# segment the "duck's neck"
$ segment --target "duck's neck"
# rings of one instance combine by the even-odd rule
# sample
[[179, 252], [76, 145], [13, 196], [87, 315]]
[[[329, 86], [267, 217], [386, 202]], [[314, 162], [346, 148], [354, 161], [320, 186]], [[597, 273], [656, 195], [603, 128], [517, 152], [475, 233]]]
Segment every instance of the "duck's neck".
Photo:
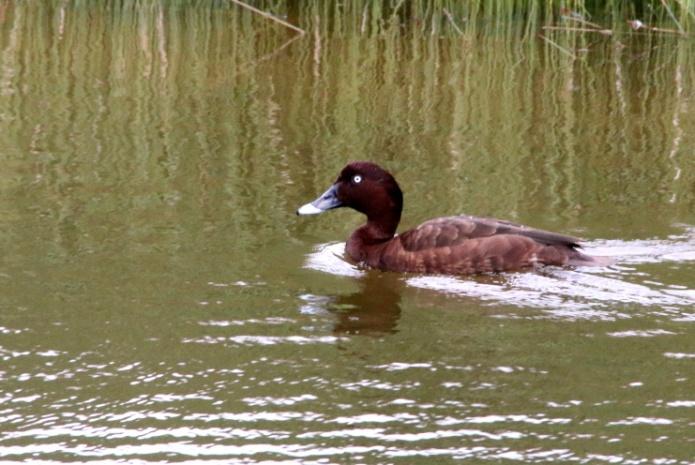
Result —
[[368, 217], [368, 222], [354, 231], [351, 235], [346, 245], [346, 250], [348, 254], [354, 261], [359, 262], [367, 261], [367, 255], [371, 248], [385, 244], [394, 237], [400, 218], [400, 211], [384, 214], [375, 217]]

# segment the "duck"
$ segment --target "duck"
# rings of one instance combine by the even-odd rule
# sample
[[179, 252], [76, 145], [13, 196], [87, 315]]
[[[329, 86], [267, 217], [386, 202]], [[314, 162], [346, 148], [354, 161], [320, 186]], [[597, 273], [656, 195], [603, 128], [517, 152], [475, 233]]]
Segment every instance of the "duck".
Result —
[[367, 161], [350, 162], [342, 169], [335, 182], [321, 195], [313, 201], [302, 206], [296, 211], [297, 215], [312, 215], [347, 206], [367, 216], [367, 222], [352, 232], [346, 243], [345, 252], [350, 261], [366, 268], [405, 273], [464, 275], [518, 271], [546, 266], [606, 266], [610, 263], [602, 257], [589, 256], [581, 252], [580, 239], [499, 219], [464, 215], [441, 217], [426, 221], [413, 229], [397, 234], [403, 207], [403, 194], [393, 175], [375, 163]]

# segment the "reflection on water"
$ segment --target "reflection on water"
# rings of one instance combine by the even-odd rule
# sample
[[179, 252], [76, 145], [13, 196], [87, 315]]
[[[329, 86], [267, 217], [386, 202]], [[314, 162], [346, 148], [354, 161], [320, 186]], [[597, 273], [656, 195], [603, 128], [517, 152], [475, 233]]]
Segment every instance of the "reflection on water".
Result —
[[[337, 319], [333, 331], [337, 334], [372, 334], [376, 335], [395, 332], [401, 311], [399, 305], [403, 283], [392, 274], [365, 273], [358, 281], [360, 291], [349, 294], [331, 297], [327, 296], [323, 297], [310, 295], [301, 296], [305, 302], [302, 306], [301, 311], [309, 313], [320, 312], [331, 312]], [[329, 248], [322, 249], [331, 253]], [[316, 257], [315, 260], [321, 262], [320, 258]], [[325, 266], [318, 265], [322, 270]]]
[[400, 282], [388, 276], [384, 277], [374, 274], [369, 274], [359, 281], [360, 291], [349, 295], [337, 297], [333, 306], [338, 312], [339, 318], [334, 330], [337, 333], [353, 334], [386, 333], [394, 332], [400, 316]]

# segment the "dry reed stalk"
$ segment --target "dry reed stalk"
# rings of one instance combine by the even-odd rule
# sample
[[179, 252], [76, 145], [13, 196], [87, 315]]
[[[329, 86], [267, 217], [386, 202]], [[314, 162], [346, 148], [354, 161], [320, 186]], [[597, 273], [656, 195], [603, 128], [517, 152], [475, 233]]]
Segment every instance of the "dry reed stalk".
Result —
[[649, 26], [638, 20], [628, 20], [627, 22], [631, 29], [637, 33], [644, 32], [653, 32], [660, 33], [675, 34], [685, 36], [692, 35], [682, 31], [678, 30], [661, 28]]
[[578, 57], [569, 50], [561, 46], [555, 42], [541, 34], [539, 34], [540, 39], [541, 38], [549, 44], [562, 52], [575, 59]]
[[258, 9], [250, 5], [245, 3], [240, 0], [229, 0], [233, 3], [243, 8], [245, 8], [261, 16], [276, 22], [297, 32], [301, 35], [305, 34], [306, 31], [283, 20], [273, 15]]
[[653, 27], [649, 27], [648, 30], [652, 32], [656, 32], [673, 34], [677, 34], [685, 36], [688, 35], [688, 34], [681, 30], [668, 29], [662, 28]]
[[572, 32], [590, 32], [599, 33], [605, 35], [612, 35], [613, 31], [609, 29], [580, 28], [571, 27], [555, 26], [543, 26], [543, 29], [548, 30], [556, 30]]
[[463, 34], [462, 30], [458, 27], [452, 15], [449, 11], [448, 9], [444, 8], [443, 11], [449, 21], [457, 32], [461, 35], [463, 35]]
[[565, 11], [561, 13], [563, 19], [571, 20], [592, 28], [597, 29], [602, 29], [600, 25], [597, 24], [584, 19], [581, 17], [574, 14], [570, 11]]

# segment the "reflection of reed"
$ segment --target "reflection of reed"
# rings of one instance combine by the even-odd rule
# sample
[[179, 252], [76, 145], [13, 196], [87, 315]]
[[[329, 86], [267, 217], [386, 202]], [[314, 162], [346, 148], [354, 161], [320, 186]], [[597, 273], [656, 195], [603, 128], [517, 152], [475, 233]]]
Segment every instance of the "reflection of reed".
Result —
[[[443, 1], [429, 11], [421, 1], [394, 3], [349, 1], [338, 11], [332, 2], [308, 2], [292, 12], [309, 34], [289, 45], [287, 30], [226, 3], [122, 2], [88, 4], [69, 2], [0, 2], [4, 16], [0, 54], [0, 116], [6, 128], [0, 135], [2, 210], [14, 211], [26, 204], [72, 222], [70, 239], [46, 238], [46, 244], [75, 243], [73, 250], [100, 248], [99, 236], [79, 234], [99, 223], [112, 223], [132, 248], [162, 240], [174, 249], [203, 238], [201, 231], [222, 228], [249, 249], [290, 235], [294, 226], [287, 218], [304, 198], [316, 193], [347, 159], [368, 158], [389, 165], [406, 187], [409, 222], [462, 211], [513, 218], [535, 208], [551, 218], [575, 218], [582, 206], [602, 204], [657, 204], [672, 199], [674, 208], [689, 212], [694, 203], [695, 160], [680, 156], [695, 123], [685, 110], [695, 78], [692, 44], [674, 37], [585, 35], [564, 31], [545, 31], [550, 40], [576, 55], [576, 60], [536, 38], [539, 24], [560, 20], [554, 12], [537, 13], [534, 22], [516, 22], [472, 2]], [[313, 227], [342, 229], [344, 224], [319, 223]], [[283, 6], [270, 12], [281, 17]]]
[[[668, 158], [672, 163], [674, 167], [674, 171], [673, 182], [676, 183], [680, 178], [682, 171], [676, 158], [679, 151], [683, 135], [683, 130], [681, 126], [681, 114], [686, 113], [687, 99], [683, 99], [683, 79], [682, 66], [678, 64], [675, 70], [674, 77], [677, 100], [677, 104], [672, 118], [673, 130], [673, 136], [671, 148], [668, 154]], [[669, 200], [670, 203], [676, 203], [677, 195], [674, 188], [671, 198]]]

